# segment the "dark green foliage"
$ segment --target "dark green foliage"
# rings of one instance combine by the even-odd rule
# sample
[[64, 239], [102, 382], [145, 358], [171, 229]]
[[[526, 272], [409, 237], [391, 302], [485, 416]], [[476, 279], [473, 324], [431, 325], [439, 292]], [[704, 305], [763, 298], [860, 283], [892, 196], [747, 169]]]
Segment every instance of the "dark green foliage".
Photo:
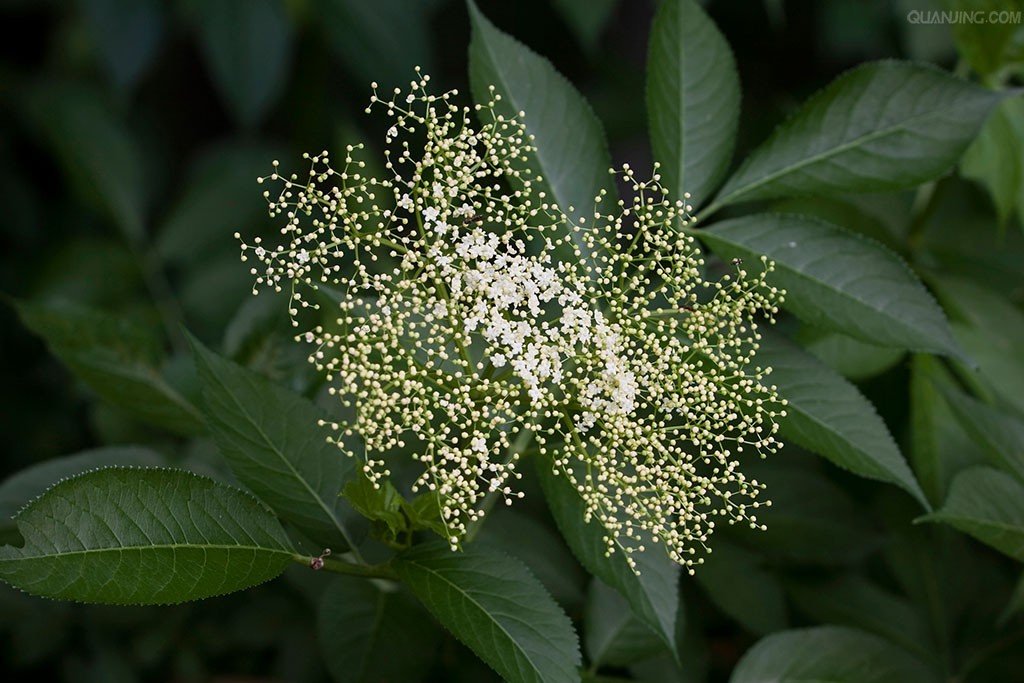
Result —
[[[794, 683], [986, 683], [1017, 680], [1024, 667], [1024, 31], [1020, 0], [938, 3], [951, 12], [981, 12], [986, 20], [951, 23], [905, 3], [558, 0], [182, 0], [81, 0], [73, 3], [7, 2], [0, 11], [0, 121], [1, 291], [6, 455], [0, 494], [0, 670], [5, 679], [131, 682], [181, 680], [599, 683]], [[755, 530], [719, 517], [695, 576], [687, 576], [651, 543], [633, 573], [621, 552], [608, 554], [601, 523], [584, 520], [580, 495], [530, 443], [522, 449], [525, 499], [492, 511], [457, 552], [451, 551], [435, 492], [409, 489], [418, 469], [410, 445], [378, 489], [317, 422], [352, 417], [327, 390], [292, 335], [333, 321], [340, 296], [324, 287], [319, 311], [302, 310], [291, 327], [286, 292], [252, 299], [250, 265], [239, 263], [238, 240], [273, 235], [285, 219], [267, 219], [256, 176], [270, 174], [273, 158], [302, 175], [298, 155], [367, 141], [367, 174], [380, 176], [381, 119], [362, 115], [374, 80], [383, 94], [414, 79], [416, 64], [466, 107], [501, 95], [501, 113], [524, 112], [547, 198], [578, 220], [619, 201], [612, 162], [648, 178], [653, 160], [672, 201], [688, 193], [697, 221], [679, 227], [708, 249], [704, 268], [713, 275], [775, 263], [769, 282], [788, 291], [774, 329], [764, 322], [757, 358], [789, 405], [779, 422], [786, 449], [764, 460], [742, 452], [740, 470], [766, 487]], [[565, 238], [593, 260], [578, 231]]]

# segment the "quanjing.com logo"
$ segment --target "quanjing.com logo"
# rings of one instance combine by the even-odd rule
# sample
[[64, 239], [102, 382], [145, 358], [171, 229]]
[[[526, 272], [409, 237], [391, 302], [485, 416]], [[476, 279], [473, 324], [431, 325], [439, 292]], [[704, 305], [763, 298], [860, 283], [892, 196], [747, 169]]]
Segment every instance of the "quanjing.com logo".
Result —
[[907, 21], [911, 24], [974, 24], [978, 25], [995, 24], [1020, 24], [1022, 20], [1022, 11], [1018, 10], [990, 11], [949, 11], [927, 10], [911, 10], [907, 15]]

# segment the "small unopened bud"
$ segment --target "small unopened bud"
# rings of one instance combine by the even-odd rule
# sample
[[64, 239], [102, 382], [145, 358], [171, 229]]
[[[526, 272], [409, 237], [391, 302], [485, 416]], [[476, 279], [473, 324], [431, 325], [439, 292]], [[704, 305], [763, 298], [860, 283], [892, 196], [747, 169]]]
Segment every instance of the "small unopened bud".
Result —
[[331, 555], [331, 551], [329, 548], [325, 548], [319, 556], [311, 558], [309, 565], [312, 570], [317, 571], [323, 569], [325, 562], [325, 558]]

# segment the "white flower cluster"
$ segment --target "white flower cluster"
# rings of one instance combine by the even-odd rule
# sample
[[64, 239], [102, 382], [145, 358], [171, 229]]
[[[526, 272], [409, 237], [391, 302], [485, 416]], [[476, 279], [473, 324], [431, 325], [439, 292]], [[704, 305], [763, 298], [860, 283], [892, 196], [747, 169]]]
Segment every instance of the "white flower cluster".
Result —
[[455, 92], [431, 96], [425, 74], [388, 100], [372, 98], [392, 119], [385, 155], [387, 178], [367, 177], [351, 146], [341, 170], [332, 169], [326, 152], [313, 157], [308, 178], [269, 176], [284, 185], [276, 199], [267, 195], [272, 216], [284, 216], [283, 245], [243, 244], [243, 260], [253, 254], [261, 265], [251, 270], [258, 285], [291, 291], [293, 324], [301, 308], [319, 306], [307, 291], [326, 285], [342, 292], [337, 319], [297, 337], [313, 345], [310, 361], [327, 376], [332, 392], [355, 413], [353, 419], [330, 424], [338, 447], [363, 459], [366, 475], [377, 485], [398, 452], [412, 452], [423, 468], [413, 490], [436, 491], [453, 550], [485, 511], [487, 496], [518, 497], [514, 484], [525, 443], [580, 492], [588, 519], [597, 518], [607, 531], [608, 552], [623, 550], [628, 558], [653, 538], [680, 564], [694, 565], [718, 517], [755, 525], [760, 485], [743, 477], [736, 459], [743, 451], [764, 454], [779, 447], [775, 435], [782, 404], [752, 360], [757, 347], [756, 318], [774, 314], [782, 295], [763, 280], [773, 264], [705, 281], [700, 250], [680, 229], [690, 221], [684, 202], [670, 202], [656, 180], [639, 183], [627, 166], [623, 172], [636, 197], [603, 212], [604, 195], [595, 198], [593, 217], [575, 222], [543, 194], [541, 178], [528, 169], [534, 150], [521, 118], [503, 118], [492, 103], [474, 109], [483, 126], [474, 128], [471, 109], [454, 105]]

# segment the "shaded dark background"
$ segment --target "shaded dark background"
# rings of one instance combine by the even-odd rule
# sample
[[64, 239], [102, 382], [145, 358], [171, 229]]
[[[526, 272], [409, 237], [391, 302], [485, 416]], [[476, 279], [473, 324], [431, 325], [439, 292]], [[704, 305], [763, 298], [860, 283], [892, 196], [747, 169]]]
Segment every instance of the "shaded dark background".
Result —
[[[269, 171], [272, 158], [298, 170], [301, 152], [381, 139], [380, 119], [363, 115], [371, 79], [390, 84], [411, 78], [413, 64], [421, 64], [440, 87], [467, 88], [468, 15], [461, 0], [233, 0], [224, 2], [136, 0], [0, 0], [0, 293], [19, 299], [65, 299], [150, 320], [170, 329], [181, 323], [205, 341], [218, 346], [251, 285], [231, 234], [269, 230], [255, 177]], [[33, 600], [5, 588], [0, 591], [0, 668], [16, 680], [126, 681], [215, 680], [326, 680], [312, 641], [313, 612], [301, 609], [304, 584], [286, 579], [273, 586], [197, 605], [156, 610], [91, 608]], [[952, 69], [957, 58], [949, 27], [907, 25], [907, 8], [928, 8], [931, 3], [858, 0], [712, 0], [704, 5], [734, 49], [744, 93], [737, 158], [742, 157], [802, 100], [844, 70], [865, 60], [892, 57], [923, 59]], [[643, 169], [651, 164], [644, 113], [644, 61], [655, 0], [479, 0], [480, 9], [498, 26], [546, 57], [586, 95], [606, 127], [614, 159]], [[0, 476], [36, 462], [107, 443], [158, 442], [162, 439], [113, 410], [95, 402], [4, 304], [0, 305], [0, 419], [4, 437]], [[124, 180], [139, 221], [134, 233], [88, 176], [97, 152], [104, 155], [99, 167]], [[449, 680], [492, 680], [479, 664], [448, 670]], [[726, 638], [716, 655], [726, 667], [737, 654]]]

